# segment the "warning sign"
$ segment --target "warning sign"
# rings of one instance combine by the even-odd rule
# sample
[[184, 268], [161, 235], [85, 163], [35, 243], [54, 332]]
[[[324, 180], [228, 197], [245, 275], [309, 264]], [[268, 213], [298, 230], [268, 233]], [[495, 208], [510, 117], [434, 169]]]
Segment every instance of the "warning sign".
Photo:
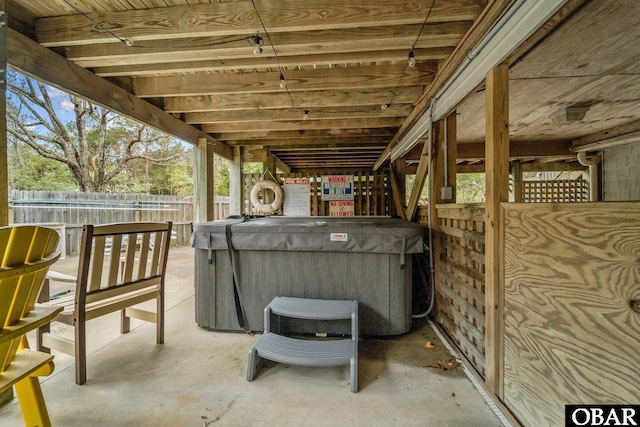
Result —
[[354, 217], [354, 201], [329, 201], [329, 213], [331, 217]]
[[354, 200], [354, 182], [353, 175], [333, 175], [331, 176], [322, 176], [321, 187], [322, 190], [321, 197], [323, 201], [336, 200]]

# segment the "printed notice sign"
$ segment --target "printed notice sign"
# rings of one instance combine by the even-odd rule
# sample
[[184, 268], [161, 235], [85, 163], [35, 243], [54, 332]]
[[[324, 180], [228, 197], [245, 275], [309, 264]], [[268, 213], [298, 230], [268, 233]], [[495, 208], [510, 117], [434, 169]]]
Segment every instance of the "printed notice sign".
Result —
[[330, 241], [348, 242], [348, 234], [346, 233], [330, 233]]
[[286, 216], [310, 216], [310, 178], [284, 178], [284, 199], [283, 214]]
[[321, 198], [323, 201], [338, 200], [354, 200], [354, 182], [353, 175], [333, 175], [331, 176], [322, 176], [321, 187], [322, 191], [321, 194]]
[[329, 213], [331, 217], [354, 217], [354, 201], [329, 201]]

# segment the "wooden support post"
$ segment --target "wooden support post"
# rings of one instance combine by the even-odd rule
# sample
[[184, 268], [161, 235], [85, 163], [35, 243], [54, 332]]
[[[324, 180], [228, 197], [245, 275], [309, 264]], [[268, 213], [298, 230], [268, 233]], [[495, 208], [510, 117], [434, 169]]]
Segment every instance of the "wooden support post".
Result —
[[392, 206], [394, 207], [393, 211], [395, 215], [403, 219], [406, 219], [406, 210], [405, 206], [406, 200], [406, 193], [405, 189], [406, 183], [406, 163], [404, 159], [400, 159], [390, 166], [389, 179], [394, 203]]
[[409, 202], [407, 206], [406, 215], [406, 220], [412, 220], [417, 208], [419, 200], [429, 169], [428, 152], [430, 143], [426, 142], [423, 145], [417, 170], [413, 187], [410, 195]]
[[503, 383], [504, 327], [503, 320], [504, 312], [503, 254], [501, 242], [500, 203], [508, 201], [509, 153], [509, 101], [508, 97], [509, 87], [509, 68], [505, 63], [489, 71], [486, 78], [486, 195], [485, 210], [486, 214], [485, 227], [485, 323], [485, 379], [488, 386], [498, 397], [503, 398]]
[[[435, 273], [433, 286], [435, 287], [436, 303], [433, 312], [438, 319], [437, 299], [440, 294], [439, 288], [440, 280], [440, 256], [443, 250], [441, 239], [441, 221], [439, 217], [437, 208], [440, 203], [456, 203], [457, 147], [457, 126], [456, 113], [454, 110], [449, 116], [433, 125], [433, 145], [429, 175], [432, 200], [429, 201], [429, 214], [432, 236], [432, 247]], [[445, 198], [444, 189], [449, 186], [451, 194]]]
[[456, 186], [457, 188], [457, 112], [453, 111], [445, 120], [446, 134], [445, 144], [446, 148], [447, 174], [446, 173], [447, 182], [447, 186], [451, 188], [451, 198], [442, 200], [446, 203], [456, 203], [457, 195]]
[[241, 148], [240, 146], [233, 146], [233, 160], [229, 166], [230, 192], [230, 215], [240, 215], [244, 213], [244, 195], [242, 185], [242, 178], [243, 166]]
[[[276, 161], [275, 155], [274, 157], [272, 153], [267, 152], [266, 158], [263, 162], [263, 166], [264, 180], [277, 181], [276, 174], [277, 174]], [[268, 190], [263, 190], [263, 201], [265, 204], [274, 202], [275, 195], [272, 191]]]
[[406, 196], [406, 159], [397, 159], [394, 166], [396, 179], [399, 186], [399, 195], [402, 202], [403, 207], [407, 205]]
[[198, 223], [210, 221], [214, 220], [214, 156], [213, 149], [206, 138], [200, 138], [197, 145], [194, 150], [194, 221]]
[[438, 314], [437, 300], [439, 293], [439, 284], [440, 278], [438, 272], [439, 259], [442, 252], [441, 235], [441, 225], [437, 210], [437, 205], [443, 203], [442, 193], [441, 190], [444, 184], [445, 171], [444, 146], [444, 132], [445, 126], [444, 119], [432, 124], [432, 135], [433, 141], [431, 155], [431, 162], [429, 166], [429, 178], [430, 196], [428, 208], [428, 215], [431, 232], [431, 248], [435, 274], [432, 275], [433, 285], [435, 288], [436, 303], [433, 308], [433, 313], [438, 319]]
[[4, 0], [0, 0], [0, 11], [2, 15], [0, 17], [0, 226], [7, 226], [9, 222], [8, 170], [7, 153], [7, 139], [6, 110], [7, 52], [7, 16]]
[[523, 176], [522, 166], [519, 160], [515, 160], [512, 165], [513, 187], [513, 198], [514, 202], [519, 203], [523, 201], [523, 184], [522, 180]]

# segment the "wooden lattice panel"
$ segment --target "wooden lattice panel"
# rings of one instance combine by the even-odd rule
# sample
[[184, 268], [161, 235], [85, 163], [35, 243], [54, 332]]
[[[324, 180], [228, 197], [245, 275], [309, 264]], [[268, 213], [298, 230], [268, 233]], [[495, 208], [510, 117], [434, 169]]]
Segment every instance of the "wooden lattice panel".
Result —
[[522, 181], [522, 202], [589, 202], [589, 183], [583, 179], [578, 179], [574, 180], [546, 180]]
[[484, 347], [485, 325], [484, 290], [485, 281], [484, 228], [484, 205], [437, 205], [440, 231], [439, 236], [439, 260], [436, 265], [437, 297], [437, 319], [480, 374], [484, 377]]

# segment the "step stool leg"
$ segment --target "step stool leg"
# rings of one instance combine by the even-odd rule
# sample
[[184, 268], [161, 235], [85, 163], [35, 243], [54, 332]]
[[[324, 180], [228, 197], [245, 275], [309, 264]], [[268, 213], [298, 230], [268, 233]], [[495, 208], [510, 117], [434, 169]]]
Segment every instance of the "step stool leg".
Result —
[[257, 353], [257, 349], [254, 347], [249, 350], [247, 370], [247, 381], [253, 381], [257, 373], [258, 368], [261, 361], [261, 357]]
[[351, 382], [350, 391], [353, 393], [357, 393], [358, 389], [358, 370], [357, 355], [353, 357], [352, 357], [350, 361], [350, 384]]

